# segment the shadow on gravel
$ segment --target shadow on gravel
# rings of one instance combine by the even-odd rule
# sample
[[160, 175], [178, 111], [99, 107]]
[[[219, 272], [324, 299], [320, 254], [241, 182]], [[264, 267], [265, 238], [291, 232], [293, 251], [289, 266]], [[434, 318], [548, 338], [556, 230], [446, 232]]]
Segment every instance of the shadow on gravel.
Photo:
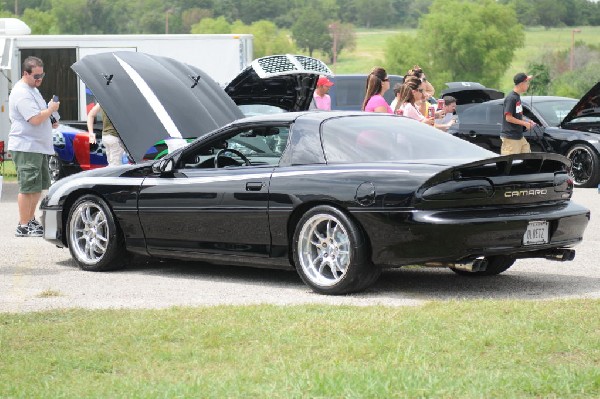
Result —
[[517, 267], [500, 275], [481, 277], [469, 277], [457, 275], [448, 269], [429, 269], [425, 268], [397, 269], [385, 271], [379, 280], [372, 289], [379, 294], [390, 295], [398, 294], [404, 296], [408, 295], [416, 299], [437, 300], [464, 299], [547, 299], [561, 297], [580, 296], [597, 291], [600, 284], [600, 279], [581, 276], [568, 276], [559, 274], [520, 272]]
[[[354, 297], [387, 297], [410, 298], [422, 300], [481, 299], [546, 299], [562, 297], [581, 296], [598, 291], [600, 284], [600, 278], [542, 273], [520, 272], [518, 266], [500, 275], [485, 277], [466, 277], [457, 275], [448, 269], [412, 268], [385, 270], [379, 280], [366, 292], [350, 295]], [[198, 279], [215, 282], [257, 285], [273, 288], [297, 288], [303, 291], [309, 290], [294, 271], [267, 269], [186, 261], [158, 260], [141, 257], [135, 257], [130, 265], [125, 269], [106, 273], [133, 274], [144, 274], [149, 278]], [[76, 267], [75, 262], [65, 261], [58, 264], [70, 267]]]

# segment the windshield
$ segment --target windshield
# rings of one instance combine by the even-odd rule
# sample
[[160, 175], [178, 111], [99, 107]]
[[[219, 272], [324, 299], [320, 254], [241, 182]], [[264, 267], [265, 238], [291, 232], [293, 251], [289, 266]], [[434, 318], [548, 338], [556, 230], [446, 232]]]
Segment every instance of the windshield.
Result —
[[533, 102], [533, 106], [549, 126], [559, 126], [562, 121], [576, 104], [577, 104], [578, 100], [564, 98], [566, 99], [547, 101]]
[[495, 157], [496, 154], [424, 124], [408, 118], [393, 116], [356, 116], [328, 120], [322, 124], [323, 145], [328, 163], [385, 162], [405, 162], [421, 160], [475, 159]]

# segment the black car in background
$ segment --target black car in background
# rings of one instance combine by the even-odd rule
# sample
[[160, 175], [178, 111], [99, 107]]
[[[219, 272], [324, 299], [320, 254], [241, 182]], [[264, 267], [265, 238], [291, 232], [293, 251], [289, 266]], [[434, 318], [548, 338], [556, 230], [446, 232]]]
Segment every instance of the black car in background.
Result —
[[501, 99], [504, 98], [504, 93], [498, 90], [486, 87], [480, 83], [474, 82], [450, 82], [446, 84], [447, 88], [443, 89], [438, 97], [451, 96], [457, 100], [457, 113], [473, 105], [497, 99]]
[[[550, 152], [564, 155], [572, 161], [572, 173], [575, 185], [581, 187], [596, 187], [600, 182], [600, 81], [580, 100], [563, 97], [543, 96], [521, 96], [524, 116], [534, 121], [539, 126], [524, 133], [534, 152]], [[502, 126], [503, 108], [503, 100], [499, 99], [473, 105], [458, 111], [458, 122], [449, 129], [449, 133], [497, 153], [500, 153], [501, 143], [500, 134]]]
[[[366, 74], [345, 74], [337, 75], [329, 79], [335, 83], [330, 89], [329, 94], [331, 98], [331, 106], [332, 110], [344, 110], [357, 111], [361, 110], [362, 105], [365, 95], [365, 90], [367, 78]], [[403, 77], [396, 75], [388, 75], [390, 82], [390, 90], [384, 93], [384, 97], [389, 104], [393, 101], [395, 97], [393, 89], [396, 83], [403, 83]]]

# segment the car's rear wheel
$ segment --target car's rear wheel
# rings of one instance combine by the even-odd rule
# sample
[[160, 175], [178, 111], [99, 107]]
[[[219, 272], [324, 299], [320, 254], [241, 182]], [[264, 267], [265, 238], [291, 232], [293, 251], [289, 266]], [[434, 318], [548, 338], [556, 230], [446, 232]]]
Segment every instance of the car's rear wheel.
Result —
[[571, 147], [565, 155], [572, 161], [571, 171], [575, 186], [580, 187], [596, 187], [600, 181], [600, 166], [598, 154], [590, 146], [583, 144], [578, 144]]
[[48, 164], [50, 175], [50, 181], [52, 185], [54, 183], [65, 176], [62, 162], [57, 155], [50, 155], [48, 158]]
[[451, 268], [452, 271], [460, 275], [467, 276], [488, 276], [497, 275], [507, 270], [514, 264], [515, 260], [514, 258], [507, 256], [493, 256], [486, 258], [487, 262], [486, 270], [473, 272], [468, 271], [459, 269]]
[[96, 195], [85, 195], [78, 199], [71, 207], [67, 221], [67, 236], [68, 246], [73, 257], [81, 269], [89, 271], [102, 271], [118, 269], [124, 267], [127, 259], [124, 242], [111, 210], [105, 201]]
[[295, 265], [302, 280], [316, 292], [326, 294], [342, 294], [364, 290], [376, 280], [381, 272], [380, 268], [372, 264], [370, 257], [369, 245], [362, 231], [357, 224], [341, 211], [331, 206], [317, 206], [306, 212], [300, 220], [295, 231], [293, 243], [293, 253]]

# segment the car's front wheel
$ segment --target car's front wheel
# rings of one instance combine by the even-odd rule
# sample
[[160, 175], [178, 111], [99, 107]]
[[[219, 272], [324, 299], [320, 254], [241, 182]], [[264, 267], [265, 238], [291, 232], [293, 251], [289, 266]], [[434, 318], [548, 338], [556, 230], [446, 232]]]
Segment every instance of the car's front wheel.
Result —
[[293, 241], [293, 255], [296, 268], [303, 281], [316, 292], [324, 294], [342, 294], [364, 290], [378, 278], [381, 272], [380, 268], [371, 263], [369, 246], [364, 234], [357, 224], [344, 213], [336, 208], [329, 206], [317, 206], [306, 212], [300, 220], [296, 228]]
[[71, 208], [68, 217], [66, 225], [68, 246], [73, 257], [81, 269], [89, 271], [102, 271], [119, 269], [125, 266], [127, 258], [122, 235], [118, 228], [111, 210], [106, 202], [100, 197], [93, 195], [85, 195], [78, 199]]
[[596, 187], [600, 181], [600, 166], [598, 154], [590, 146], [583, 144], [577, 144], [570, 148], [566, 154], [566, 156], [572, 161], [571, 171], [575, 186], [580, 187]]
[[62, 162], [57, 155], [50, 155], [48, 158], [48, 166], [50, 174], [50, 181], [52, 185], [57, 181], [65, 176]]

